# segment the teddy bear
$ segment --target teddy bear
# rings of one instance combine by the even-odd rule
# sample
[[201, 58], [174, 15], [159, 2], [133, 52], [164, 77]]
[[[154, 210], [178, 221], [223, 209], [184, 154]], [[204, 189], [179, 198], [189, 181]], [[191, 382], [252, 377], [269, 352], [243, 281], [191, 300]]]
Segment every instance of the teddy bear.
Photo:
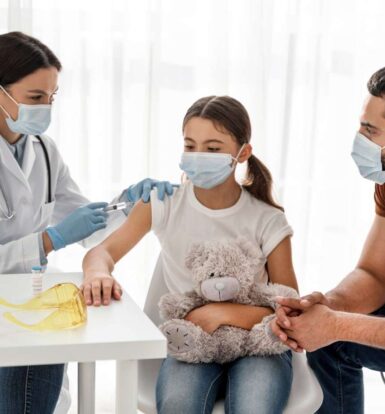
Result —
[[203, 363], [215, 362], [223, 364], [234, 360], [240, 357], [256, 355], [265, 356], [283, 353], [289, 349], [276, 338], [270, 329], [270, 322], [275, 314], [264, 317], [262, 321], [254, 325], [250, 331], [232, 326], [221, 326], [211, 334], [184, 318], [191, 310], [209, 303], [229, 301], [235, 303], [276, 308], [274, 296], [298, 297], [298, 293], [290, 287], [278, 284], [255, 282], [261, 279], [261, 275], [267, 276], [266, 269], [266, 259], [257, 243], [248, 240], [244, 238], [239, 238], [235, 240], [223, 240], [207, 241], [192, 244], [185, 260], [185, 265], [191, 272], [194, 290], [184, 293], [168, 293], [162, 296], [159, 303], [160, 314], [164, 321], [159, 327], [168, 340], [168, 354], [181, 361], [192, 363]]

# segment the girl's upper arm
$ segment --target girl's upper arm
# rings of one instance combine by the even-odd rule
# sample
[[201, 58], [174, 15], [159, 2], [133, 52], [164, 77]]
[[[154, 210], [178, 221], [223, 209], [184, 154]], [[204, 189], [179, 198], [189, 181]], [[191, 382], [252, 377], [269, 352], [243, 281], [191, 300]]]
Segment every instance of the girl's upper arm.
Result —
[[279, 243], [269, 255], [267, 259], [267, 268], [269, 276], [271, 282], [280, 284], [288, 286], [293, 288], [298, 291], [298, 287], [294, 269], [292, 261], [291, 242], [290, 237], [287, 237]]
[[139, 200], [132, 209], [125, 222], [115, 231], [108, 237], [101, 244], [108, 252], [115, 263], [118, 261], [136, 245], [151, 229], [152, 220], [151, 217], [151, 202], [145, 203], [141, 200]]

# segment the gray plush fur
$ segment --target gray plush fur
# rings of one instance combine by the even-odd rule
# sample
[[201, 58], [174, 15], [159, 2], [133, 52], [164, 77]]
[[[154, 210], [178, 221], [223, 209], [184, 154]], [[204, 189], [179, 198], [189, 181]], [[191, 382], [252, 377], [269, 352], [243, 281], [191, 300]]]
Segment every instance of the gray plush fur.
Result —
[[288, 350], [271, 332], [269, 324], [274, 315], [270, 315], [264, 318], [261, 323], [257, 324], [249, 331], [240, 328], [229, 326], [222, 326], [210, 334], [183, 318], [192, 310], [211, 302], [225, 300], [230, 302], [275, 308], [277, 304], [272, 300], [276, 296], [298, 297], [297, 291], [284, 285], [256, 283], [255, 281], [265, 270], [266, 260], [259, 246], [242, 238], [235, 241], [209, 241], [192, 245], [186, 260], [186, 266], [191, 271], [195, 289], [184, 294], [170, 293], [163, 295], [159, 304], [161, 317], [166, 321], [159, 327], [168, 339], [168, 354], [179, 360], [191, 363], [209, 362], [226, 363], [243, 356], [280, 354]]

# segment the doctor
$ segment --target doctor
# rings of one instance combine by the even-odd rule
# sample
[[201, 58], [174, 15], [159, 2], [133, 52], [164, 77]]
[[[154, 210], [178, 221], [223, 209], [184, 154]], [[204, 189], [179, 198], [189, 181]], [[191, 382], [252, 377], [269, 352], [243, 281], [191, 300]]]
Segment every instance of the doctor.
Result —
[[[60, 249], [78, 241], [87, 247], [104, 238], [125, 220], [125, 213], [119, 212], [109, 215], [102, 210], [108, 203], [103, 202], [91, 203], [84, 197], [71, 177], [67, 166], [63, 161], [53, 140], [44, 134], [50, 123], [52, 103], [58, 88], [58, 75], [61, 69], [60, 61], [49, 48], [36, 39], [18, 32], [0, 35], [0, 273], [19, 273], [30, 272], [32, 266], [47, 264], [47, 257], [51, 251]], [[55, 410], [63, 379], [63, 365], [0, 368], [0, 414], [10, 413], [51, 414]], [[115, 201], [135, 202], [141, 197], [147, 202], [152, 187], [157, 186], [162, 199], [166, 193], [172, 195], [172, 187], [169, 183], [157, 182], [147, 179], [123, 192]], [[113, 295], [118, 299], [121, 294], [121, 287], [116, 283], [113, 288]]]

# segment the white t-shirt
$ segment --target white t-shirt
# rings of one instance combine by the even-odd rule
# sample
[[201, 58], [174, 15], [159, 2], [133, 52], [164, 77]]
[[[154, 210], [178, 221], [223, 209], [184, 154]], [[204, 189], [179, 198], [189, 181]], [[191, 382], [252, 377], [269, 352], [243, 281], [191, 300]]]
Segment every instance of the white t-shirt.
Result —
[[[151, 194], [152, 220], [152, 229], [158, 238], [162, 249], [163, 271], [166, 284], [170, 292], [177, 292], [182, 293], [193, 289], [193, 285], [190, 272], [186, 267], [184, 263], [190, 247], [193, 243], [211, 240], [236, 239], [241, 236], [257, 243], [261, 250], [261, 259], [266, 263], [267, 257], [283, 239], [293, 234], [292, 228], [288, 225], [285, 215], [282, 211], [259, 200], [243, 189], [240, 197], [236, 204], [229, 208], [218, 210], [213, 210], [204, 206], [197, 200], [192, 183], [188, 181], [178, 188], [171, 197], [166, 197], [164, 201], [159, 201], [155, 189]], [[258, 282], [267, 282], [267, 274], [263, 266], [261, 266], [262, 271], [258, 278]]]

